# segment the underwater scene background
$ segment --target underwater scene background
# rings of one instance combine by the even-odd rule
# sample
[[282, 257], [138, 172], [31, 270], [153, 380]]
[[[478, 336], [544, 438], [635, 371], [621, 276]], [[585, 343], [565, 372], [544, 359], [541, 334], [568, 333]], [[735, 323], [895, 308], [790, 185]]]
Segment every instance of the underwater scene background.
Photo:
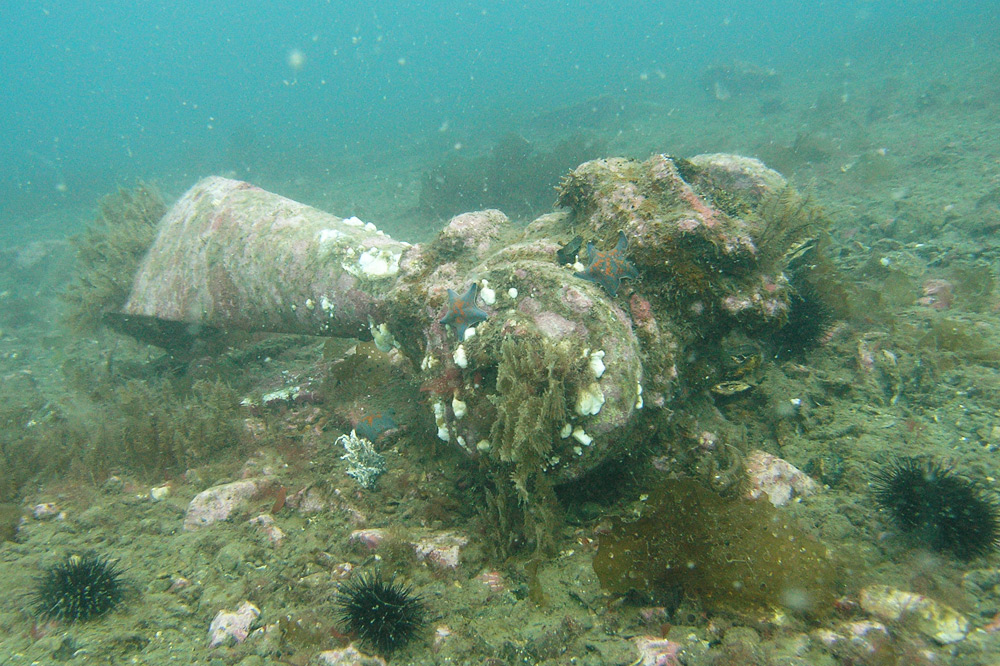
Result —
[[6, 2], [0, 10], [0, 133], [0, 663], [352, 664], [995, 664], [1000, 653], [1000, 290], [1000, 11], [990, 2], [637, 2], [236, 3], [232, 2]]

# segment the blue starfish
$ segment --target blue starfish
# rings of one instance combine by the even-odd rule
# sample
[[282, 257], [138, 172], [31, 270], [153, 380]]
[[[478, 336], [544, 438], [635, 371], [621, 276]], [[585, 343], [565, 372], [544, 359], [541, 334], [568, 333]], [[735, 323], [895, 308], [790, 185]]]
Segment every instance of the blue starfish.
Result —
[[634, 264], [625, 257], [628, 242], [624, 232], [620, 231], [617, 244], [614, 249], [606, 251], [597, 251], [593, 243], [589, 242], [587, 248], [589, 263], [583, 272], [576, 272], [575, 276], [601, 285], [611, 296], [615, 298], [621, 278], [637, 279], [640, 275]]
[[398, 427], [398, 424], [394, 421], [395, 411], [392, 407], [383, 412], [379, 411], [371, 413], [361, 418], [357, 423], [355, 427], [356, 434], [374, 443], [384, 432]]
[[439, 322], [443, 324], [449, 324], [455, 328], [460, 340], [464, 340], [466, 330], [487, 319], [487, 313], [475, 305], [478, 292], [478, 284], [472, 283], [464, 295], [460, 296], [453, 290], [448, 289], [449, 303], [447, 313]]

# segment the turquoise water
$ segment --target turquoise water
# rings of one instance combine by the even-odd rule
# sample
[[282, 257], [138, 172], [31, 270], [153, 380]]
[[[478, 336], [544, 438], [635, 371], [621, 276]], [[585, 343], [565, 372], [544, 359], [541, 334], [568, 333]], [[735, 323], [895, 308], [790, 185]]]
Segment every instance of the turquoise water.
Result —
[[[456, 145], [477, 148], [533, 114], [608, 95], [626, 107], [647, 96], [666, 101], [687, 90], [705, 65], [743, 60], [780, 70], [786, 79], [817, 72], [837, 61], [863, 62], [904, 55], [925, 56], [928, 45], [996, 41], [997, 9], [991, 2], [632, 2], [627, 7], [611, 2], [256, 3], [184, 2], [4, 2], [0, 24], [1, 117], [0, 228], [11, 242], [39, 227], [30, 221], [93, 205], [95, 197], [138, 178], [157, 181], [168, 191], [181, 191], [203, 174], [227, 172], [271, 185], [291, 177], [316, 178], [332, 163], [391, 163], [397, 154], [419, 152], [433, 156]], [[580, 121], [572, 115], [552, 131], [572, 135]]]

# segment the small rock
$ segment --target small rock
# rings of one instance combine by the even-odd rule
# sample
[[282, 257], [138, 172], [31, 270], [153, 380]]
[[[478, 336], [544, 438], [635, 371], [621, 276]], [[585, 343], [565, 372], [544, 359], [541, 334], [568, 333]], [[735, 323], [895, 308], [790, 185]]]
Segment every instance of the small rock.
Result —
[[954, 285], [947, 280], [941, 279], [928, 279], [923, 283], [922, 288], [923, 296], [917, 300], [918, 304], [937, 310], [942, 310], [949, 309], [952, 305], [954, 301]]
[[32, 515], [38, 520], [44, 520], [58, 517], [59, 518], [64, 520], [65, 516], [56, 504], [49, 502], [36, 504], [32, 509]]
[[125, 487], [125, 483], [123, 479], [116, 475], [111, 475], [102, 485], [102, 491], [106, 493], [114, 493], [121, 492]]
[[277, 525], [273, 517], [269, 514], [262, 514], [249, 520], [249, 524], [258, 527], [271, 544], [275, 545], [279, 545], [285, 537], [285, 533]]
[[357, 650], [352, 644], [345, 648], [337, 650], [330, 650], [321, 652], [318, 656], [319, 663], [328, 666], [387, 666], [387, 663], [382, 658], [375, 656], [370, 656]]
[[476, 577], [476, 580], [483, 584], [491, 593], [500, 593], [506, 590], [508, 586], [502, 574], [495, 570], [485, 570]]
[[432, 648], [435, 652], [441, 651], [441, 649], [452, 635], [451, 628], [444, 624], [442, 624], [435, 627]]
[[651, 636], [638, 636], [633, 639], [640, 653], [639, 659], [634, 662], [637, 666], [682, 666], [677, 656], [682, 647], [679, 643]]
[[288, 495], [286, 499], [286, 505], [295, 509], [299, 512], [306, 515], [319, 513], [323, 511], [327, 508], [328, 503], [317, 488], [307, 487], [295, 493]]
[[169, 497], [170, 493], [170, 485], [164, 485], [162, 486], [152, 487], [150, 491], [150, 496], [151, 500], [156, 501], [161, 501]]
[[417, 555], [420, 559], [425, 559], [441, 568], [448, 568], [453, 569], [458, 567], [460, 563], [460, 551], [468, 542], [468, 538], [452, 533], [442, 533], [421, 539], [413, 545]]
[[171, 576], [170, 581], [170, 585], [167, 591], [170, 592], [174, 592], [182, 590], [190, 586], [191, 582], [190, 580], [182, 576]]
[[249, 634], [251, 624], [260, 615], [260, 611], [255, 605], [248, 601], [244, 601], [236, 611], [220, 610], [211, 623], [209, 631], [209, 647], [215, 647], [225, 644], [231, 644], [242, 643]]
[[888, 630], [882, 623], [873, 621], [857, 621], [840, 624], [835, 630], [824, 628], [814, 630], [811, 637], [838, 658], [847, 658], [858, 653], [869, 654], [874, 654], [882, 642], [889, 638]]
[[348, 538], [349, 543], [361, 545], [368, 549], [373, 550], [379, 547], [386, 540], [386, 535], [384, 530], [376, 528], [360, 529], [352, 531]]
[[894, 621], [903, 620], [922, 634], [943, 645], [958, 642], [965, 638], [969, 630], [969, 623], [967, 618], [954, 609], [923, 595], [896, 589], [886, 585], [871, 585], [861, 589], [860, 602], [862, 609], [884, 621]]
[[655, 607], [643, 607], [638, 610], [643, 623], [648, 627], [656, 627], [668, 623], [670, 617], [665, 607], [659, 606]]
[[747, 495], [751, 499], [757, 499], [766, 494], [774, 506], [783, 506], [793, 497], [804, 497], [814, 494], [818, 489], [818, 484], [806, 474], [786, 461], [764, 451], [754, 450], [746, 458], [746, 471], [752, 485]]
[[248, 479], [211, 487], [203, 491], [194, 497], [188, 507], [184, 523], [184, 529], [190, 531], [205, 527], [219, 521], [228, 519], [233, 512], [242, 507], [262, 490], [267, 481], [260, 479]]

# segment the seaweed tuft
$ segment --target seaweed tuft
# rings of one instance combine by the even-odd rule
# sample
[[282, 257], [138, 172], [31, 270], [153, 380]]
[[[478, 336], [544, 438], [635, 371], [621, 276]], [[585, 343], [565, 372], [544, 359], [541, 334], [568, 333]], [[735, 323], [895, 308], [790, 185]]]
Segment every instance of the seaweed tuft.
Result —
[[158, 190], [154, 186], [141, 182], [132, 189], [120, 189], [118, 193], [106, 196], [100, 201], [97, 218], [83, 233], [71, 239], [77, 254], [76, 275], [62, 296], [67, 306], [64, 320], [73, 329], [82, 332], [91, 332], [100, 328], [105, 313], [119, 311], [127, 300], [131, 290], [133, 279], [142, 258], [154, 239], [158, 222], [166, 212], [166, 205]]

